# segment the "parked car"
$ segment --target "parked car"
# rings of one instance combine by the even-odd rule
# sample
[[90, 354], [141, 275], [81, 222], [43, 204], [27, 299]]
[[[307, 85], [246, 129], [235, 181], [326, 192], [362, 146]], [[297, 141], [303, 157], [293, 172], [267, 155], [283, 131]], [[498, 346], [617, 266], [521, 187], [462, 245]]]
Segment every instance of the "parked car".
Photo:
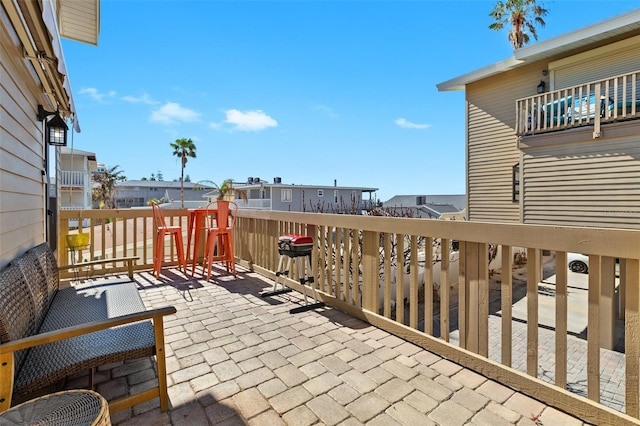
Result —
[[[568, 267], [572, 272], [581, 273], [587, 274], [589, 269], [589, 259], [588, 255], [583, 254], [579, 253], [567, 253], [567, 257]], [[620, 259], [616, 258], [615, 263], [615, 268], [616, 276], [619, 276], [619, 260]]]
[[588, 256], [580, 253], [567, 253], [567, 257], [568, 267], [572, 272], [581, 273], [588, 273], [589, 258]]

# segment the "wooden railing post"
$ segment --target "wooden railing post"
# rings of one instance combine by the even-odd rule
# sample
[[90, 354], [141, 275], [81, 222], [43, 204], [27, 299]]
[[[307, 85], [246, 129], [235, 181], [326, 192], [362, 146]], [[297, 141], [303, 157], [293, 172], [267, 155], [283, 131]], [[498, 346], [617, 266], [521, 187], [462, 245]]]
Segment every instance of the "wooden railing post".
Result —
[[538, 266], [540, 254], [540, 249], [528, 248], [527, 251], [527, 372], [530, 376], [537, 377], [538, 365], [538, 287], [540, 280], [540, 270]]
[[639, 365], [640, 355], [640, 340], [639, 336], [640, 324], [640, 262], [636, 259], [626, 259], [621, 266], [625, 268], [620, 272], [626, 279], [627, 286], [625, 302], [625, 358], [626, 362], [625, 379], [625, 401], [626, 413], [636, 418], [640, 417], [639, 391], [640, 375], [640, 369]]
[[[594, 93], [594, 125], [593, 138], [595, 139], [601, 137], [601, 115], [600, 111], [601, 107], [600, 93], [601, 89], [601, 83], [599, 82], [595, 84]], [[589, 96], [588, 92], [586, 96]], [[587, 115], [589, 113], [587, 110]]]
[[460, 309], [464, 309], [465, 323], [466, 330], [465, 335], [466, 349], [478, 354], [480, 345], [479, 340], [479, 278], [480, 273], [478, 260], [479, 256], [479, 243], [473, 242], [465, 242], [465, 290], [465, 302], [464, 306], [460, 306]]
[[605, 349], [613, 350], [615, 345], [615, 267], [615, 258], [611, 257], [602, 257], [600, 307], [600, 339], [601, 347]]
[[363, 231], [362, 256], [362, 307], [367, 310], [377, 312], [378, 297], [379, 279], [378, 269], [379, 261], [379, 242], [378, 233], [371, 231]]

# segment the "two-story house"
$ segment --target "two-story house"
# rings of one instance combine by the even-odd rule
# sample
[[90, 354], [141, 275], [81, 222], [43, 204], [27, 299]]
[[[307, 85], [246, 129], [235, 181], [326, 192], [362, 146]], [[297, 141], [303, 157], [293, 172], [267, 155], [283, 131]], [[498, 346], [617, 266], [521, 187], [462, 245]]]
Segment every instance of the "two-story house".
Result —
[[[0, 81], [0, 106], [2, 121], [0, 130], [0, 268], [12, 259], [43, 242], [48, 242], [54, 250], [57, 245], [57, 211], [60, 183], [54, 180], [60, 177], [59, 145], [50, 145], [46, 139], [50, 116], [40, 117], [39, 112], [59, 112], [63, 120], [75, 117], [76, 113], [68, 78], [69, 74], [61, 47], [61, 37], [96, 45], [99, 29], [99, 2], [45, 1], [3, 1], [0, 7], [0, 60], [2, 77]], [[79, 131], [76, 119], [72, 127]]]
[[[115, 195], [115, 205], [119, 208], [127, 208], [148, 206], [149, 200], [155, 200], [161, 203], [170, 203], [180, 205], [181, 197], [181, 184], [177, 181], [127, 180], [116, 184]], [[192, 207], [204, 207], [207, 203], [205, 195], [211, 187], [191, 182], [184, 182], [184, 194], [185, 206]]]
[[640, 229], [640, 8], [569, 33], [515, 50], [512, 57], [436, 85], [440, 91], [465, 90], [468, 218], [473, 221], [519, 222], [533, 224], [627, 228]]
[[[249, 177], [245, 183], [234, 183], [234, 188], [241, 190], [248, 196], [246, 201], [236, 197], [234, 200], [240, 208], [246, 208], [283, 211], [360, 214], [369, 209], [375, 203], [374, 194], [378, 188], [337, 186], [337, 181], [332, 185], [307, 185], [283, 183], [281, 177], [275, 177], [272, 183], [262, 180], [258, 177]], [[210, 201], [214, 201], [218, 197], [215, 190], [207, 194]]]
[[98, 172], [98, 166], [95, 153], [64, 147], [60, 147], [60, 177], [58, 180], [60, 184], [60, 209], [91, 209], [92, 205], [91, 192], [93, 184], [93, 174]]

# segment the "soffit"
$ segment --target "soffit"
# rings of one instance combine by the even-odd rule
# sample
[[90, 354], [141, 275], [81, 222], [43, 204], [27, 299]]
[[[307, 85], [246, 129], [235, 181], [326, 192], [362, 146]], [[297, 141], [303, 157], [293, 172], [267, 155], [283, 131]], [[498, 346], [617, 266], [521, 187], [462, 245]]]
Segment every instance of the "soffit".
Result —
[[8, 2], [3, 4], [11, 22], [14, 27], [23, 46], [25, 58], [30, 60], [42, 85], [43, 93], [48, 100], [48, 107], [67, 111], [71, 110], [69, 97], [63, 86], [64, 77], [58, 70], [58, 59], [53, 50], [49, 33], [43, 21], [42, 12], [38, 2], [30, 1], [21, 1], [19, 2]]
[[60, 35], [65, 38], [94, 45], [98, 45], [98, 37], [100, 29], [100, 0], [57, 0], [57, 10]]

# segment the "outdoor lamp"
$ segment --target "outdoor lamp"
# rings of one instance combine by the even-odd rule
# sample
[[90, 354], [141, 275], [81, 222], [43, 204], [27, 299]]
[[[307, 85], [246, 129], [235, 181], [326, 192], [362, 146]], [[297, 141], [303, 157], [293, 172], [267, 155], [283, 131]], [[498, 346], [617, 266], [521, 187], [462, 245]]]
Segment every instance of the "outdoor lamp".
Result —
[[545, 82], [541, 80], [537, 87], [537, 93], [540, 94], [544, 93], [545, 91]]
[[65, 121], [60, 115], [59, 111], [51, 112], [45, 110], [42, 105], [38, 105], [38, 121], [44, 121], [49, 116], [53, 115], [53, 117], [46, 122], [45, 129], [45, 140], [49, 145], [60, 146], [67, 146], [67, 135], [68, 127]]

